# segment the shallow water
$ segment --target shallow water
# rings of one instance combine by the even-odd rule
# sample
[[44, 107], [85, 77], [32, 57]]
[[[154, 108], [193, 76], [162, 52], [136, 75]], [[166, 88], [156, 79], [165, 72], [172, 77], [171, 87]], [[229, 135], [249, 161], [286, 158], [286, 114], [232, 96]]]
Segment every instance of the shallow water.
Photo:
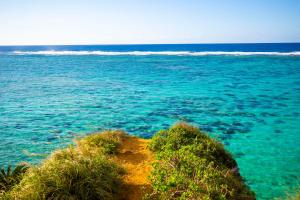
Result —
[[179, 120], [184, 120], [200, 127], [221, 140], [229, 151], [233, 153], [238, 162], [242, 174], [251, 188], [256, 192], [258, 199], [270, 199], [282, 196], [287, 192], [293, 192], [299, 186], [300, 178], [300, 56], [266, 56], [262, 55], [242, 56], [223, 55], [217, 56], [156, 55], [138, 56], [125, 55], [113, 56], [85, 55], [28, 55], [0, 54], [0, 165], [15, 164], [21, 161], [38, 162], [43, 158], [40, 154], [46, 154], [59, 147], [67, 146], [75, 136], [105, 129], [123, 129], [132, 134], [150, 138], [156, 131], [168, 127]]

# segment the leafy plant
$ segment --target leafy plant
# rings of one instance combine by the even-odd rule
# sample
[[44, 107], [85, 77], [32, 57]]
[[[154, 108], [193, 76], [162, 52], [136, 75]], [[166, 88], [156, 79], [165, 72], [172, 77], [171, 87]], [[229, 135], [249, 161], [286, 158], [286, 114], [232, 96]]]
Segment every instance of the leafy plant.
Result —
[[0, 194], [9, 190], [15, 185], [19, 183], [24, 173], [28, 170], [29, 166], [26, 164], [20, 164], [13, 168], [10, 164], [5, 170], [5, 167], [1, 167], [0, 172]]
[[153, 138], [149, 146], [150, 149], [155, 152], [157, 160], [154, 164], [150, 179], [153, 188], [153, 192], [147, 195], [145, 199], [213, 199], [230, 199], [234, 200], [243, 199], [255, 199], [254, 195], [244, 183], [237, 171], [237, 164], [230, 154], [224, 148], [222, 144], [211, 138], [196, 128], [184, 123], [179, 123], [167, 130], [159, 131]]

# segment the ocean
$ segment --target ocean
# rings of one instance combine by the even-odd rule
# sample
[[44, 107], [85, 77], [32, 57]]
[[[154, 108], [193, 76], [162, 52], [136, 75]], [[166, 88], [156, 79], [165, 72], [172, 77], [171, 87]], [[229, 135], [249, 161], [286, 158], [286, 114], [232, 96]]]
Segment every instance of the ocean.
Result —
[[202, 44], [146, 45], [94, 45], [40, 46], [0, 46], [0, 165], [16, 164], [23, 161], [33, 163], [38, 163], [53, 150], [69, 145], [75, 137], [107, 129], [122, 129], [133, 135], [149, 138], [160, 129], [165, 129], [179, 121], [186, 121], [197, 126], [222, 142], [238, 162], [241, 174], [247, 183], [256, 194], [258, 199], [273, 199], [299, 191], [300, 179], [300, 43], [283, 43], [281, 44]]

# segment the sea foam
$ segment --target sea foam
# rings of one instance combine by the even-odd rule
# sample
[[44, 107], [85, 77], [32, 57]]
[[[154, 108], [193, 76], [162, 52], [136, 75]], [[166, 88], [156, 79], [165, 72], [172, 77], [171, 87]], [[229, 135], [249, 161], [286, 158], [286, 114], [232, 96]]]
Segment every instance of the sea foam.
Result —
[[117, 51], [55, 51], [49, 50], [51, 51], [14, 51], [13, 54], [22, 55], [94, 55], [111, 56], [115, 56], [130, 55], [137, 56], [158, 55], [183, 56], [198, 56], [219, 55], [244, 56], [259, 55], [266, 55], [273, 56], [271, 55], [280, 56], [300, 56], [300, 51], [290, 52], [244, 52], [236, 51], [232, 52], [228, 51], [205, 51], [201, 52], [181, 51], [129, 51], [125, 52]]

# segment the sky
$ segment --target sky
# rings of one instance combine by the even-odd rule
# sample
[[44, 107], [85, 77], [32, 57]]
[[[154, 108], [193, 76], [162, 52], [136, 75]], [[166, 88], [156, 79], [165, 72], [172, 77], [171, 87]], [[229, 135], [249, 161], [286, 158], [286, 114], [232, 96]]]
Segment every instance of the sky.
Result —
[[0, 4], [0, 45], [36, 45], [81, 44], [140, 44], [195, 43], [249, 43], [272, 42], [300, 42], [300, 0], [62, 0], [2, 0]]

